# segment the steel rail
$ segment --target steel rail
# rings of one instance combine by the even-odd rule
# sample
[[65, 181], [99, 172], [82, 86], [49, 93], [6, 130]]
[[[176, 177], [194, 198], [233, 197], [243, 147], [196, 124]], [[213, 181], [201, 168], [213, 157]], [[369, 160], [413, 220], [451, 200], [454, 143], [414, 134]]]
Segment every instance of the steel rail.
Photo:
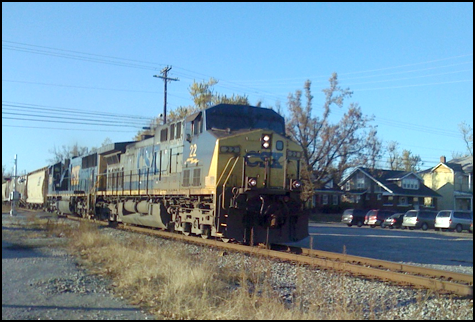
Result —
[[428, 268], [412, 265], [375, 259], [344, 254], [335, 253], [324, 251], [314, 250], [302, 248], [302, 255], [327, 258], [335, 260], [339, 260], [350, 263], [357, 263], [361, 265], [367, 265], [372, 267], [389, 269], [390, 270], [422, 275], [429, 276], [436, 278], [445, 278], [449, 280], [454, 280], [473, 284], [473, 275]]
[[[205, 239], [194, 236], [190, 236], [149, 228], [122, 224], [116, 228], [133, 231], [196, 244], [245, 253], [256, 256], [260, 256], [314, 266], [327, 269], [350, 273], [356, 275], [384, 280], [417, 287], [452, 293], [473, 298], [473, 275], [433, 269], [375, 259], [308, 249], [284, 246], [284, 251], [268, 249], [264, 247], [254, 247], [231, 243], [227, 243], [214, 239]], [[86, 221], [90, 220], [69, 216], [67, 217], [76, 220], [81, 219]], [[107, 222], [94, 221], [99, 224], [107, 226]], [[445, 279], [440, 281], [437, 277]]]

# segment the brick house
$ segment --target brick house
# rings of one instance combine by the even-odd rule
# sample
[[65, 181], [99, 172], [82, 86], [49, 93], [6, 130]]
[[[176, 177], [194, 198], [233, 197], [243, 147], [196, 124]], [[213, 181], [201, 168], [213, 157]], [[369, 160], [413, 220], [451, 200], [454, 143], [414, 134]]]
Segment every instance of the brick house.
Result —
[[412, 172], [392, 170], [373, 169], [357, 167], [338, 184], [343, 192], [342, 201], [348, 204], [349, 208], [372, 209], [393, 209], [397, 211], [404, 212], [413, 209], [423, 209], [421, 208], [433, 209], [437, 209], [437, 199], [442, 196], [425, 185], [422, 179], [418, 174]]
[[308, 207], [313, 208], [323, 213], [338, 213], [342, 211], [341, 206], [341, 197], [343, 193], [338, 185], [335, 184], [333, 179], [331, 178], [325, 181], [322, 188], [318, 188], [314, 190], [314, 194], [307, 204]]

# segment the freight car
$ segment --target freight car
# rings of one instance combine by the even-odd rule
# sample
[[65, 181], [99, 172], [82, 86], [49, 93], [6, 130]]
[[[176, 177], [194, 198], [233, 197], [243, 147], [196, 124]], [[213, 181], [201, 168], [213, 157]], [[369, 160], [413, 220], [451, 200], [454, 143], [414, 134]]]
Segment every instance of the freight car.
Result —
[[[32, 209], [43, 209], [47, 202], [47, 180], [48, 176], [47, 171], [47, 167], [33, 171], [28, 174], [9, 179], [2, 183], [2, 203], [9, 203], [11, 199], [11, 193], [15, 190], [18, 194], [19, 197], [18, 202], [18, 206], [20, 207]], [[16, 180], [14, 189], [14, 180]]]
[[141, 141], [113, 143], [88, 154], [49, 166], [47, 170], [48, 184], [45, 208], [60, 213], [107, 220], [112, 224], [126, 223], [159, 228], [208, 238], [213, 237], [226, 241], [233, 240], [248, 244], [298, 241], [308, 236], [308, 213], [304, 208], [300, 196], [301, 184], [300, 179], [302, 148], [286, 136], [284, 118], [271, 109], [250, 106], [219, 104], [193, 114], [182, 120], [159, 126]]
[[13, 184], [10, 178], [7, 178], [5, 182], [2, 183], [2, 204], [8, 204], [10, 201], [10, 193], [12, 190], [12, 184]]
[[39, 169], [28, 174], [23, 180], [25, 187], [23, 196], [21, 199], [25, 202], [24, 206], [31, 209], [42, 209], [46, 203], [47, 199], [47, 190], [48, 170], [46, 166], [45, 168]]

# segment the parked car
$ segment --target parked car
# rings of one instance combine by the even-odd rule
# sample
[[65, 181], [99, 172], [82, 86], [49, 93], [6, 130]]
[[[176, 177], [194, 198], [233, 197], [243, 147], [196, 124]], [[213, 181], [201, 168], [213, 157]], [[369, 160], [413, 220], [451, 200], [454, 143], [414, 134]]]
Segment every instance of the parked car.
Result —
[[443, 210], [438, 212], [435, 221], [435, 230], [443, 229], [447, 229], [451, 230], [455, 229], [457, 232], [461, 232], [464, 230], [470, 231], [470, 226], [473, 221], [473, 212], [469, 211], [444, 210]]
[[401, 228], [403, 220], [404, 214], [406, 213], [396, 213], [392, 215], [385, 219], [383, 228], [389, 227], [390, 229], [397, 228]]
[[396, 213], [394, 210], [382, 209], [373, 209], [368, 212], [365, 217], [365, 221], [364, 223], [365, 225], [369, 225], [371, 228], [375, 228], [376, 226], [380, 226], [384, 228], [384, 223], [385, 219], [392, 215]]
[[405, 213], [403, 220], [402, 228], [417, 229], [427, 230], [428, 229], [434, 229], [435, 220], [437, 213], [436, 211], [422, 210], [410, 210]]
[[366, 208], [366, 210], [362, 209], [346, 209], [343, 213], [341, 222], [348, 225], [350, 228], [352, 225], [356, 225], [359, 227], [363, 226], [365, 218], [365, 216], [368, 211]]
[[473, 233], [473, 221], [470, 225], [469, 231], [472, 233]]

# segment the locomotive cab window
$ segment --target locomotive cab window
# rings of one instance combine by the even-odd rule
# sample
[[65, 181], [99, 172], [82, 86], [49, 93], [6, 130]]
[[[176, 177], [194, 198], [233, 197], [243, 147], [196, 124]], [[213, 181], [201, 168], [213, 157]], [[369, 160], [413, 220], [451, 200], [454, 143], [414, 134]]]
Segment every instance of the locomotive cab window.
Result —
[[192, 121], [192, 129], [193, 135], [197, 135], [203, 132], [203, 126], [202, 122], [201, 113], [196, 119]]
[[160, 142], [163, 142], [168, 140], [168, 128], [164, 128], [166, 129], [162, 129], [160, 133]]
[[176, 139], [179, 139], [181, 137], [182, 127], [182, 122], [178, 122], [176, 126]]
[[170, 140], [174, 140], [175, 138], [175, 129], [176, 125], [175, 124], [171, 124], [170, 127]]
[[186, 139], [191, 142], [191, 138], [192, 136], [196, 136], [203, 132], [203, 123], [202, 112], [201, 112], [194, 114], [186, 118], [185, 131]]

